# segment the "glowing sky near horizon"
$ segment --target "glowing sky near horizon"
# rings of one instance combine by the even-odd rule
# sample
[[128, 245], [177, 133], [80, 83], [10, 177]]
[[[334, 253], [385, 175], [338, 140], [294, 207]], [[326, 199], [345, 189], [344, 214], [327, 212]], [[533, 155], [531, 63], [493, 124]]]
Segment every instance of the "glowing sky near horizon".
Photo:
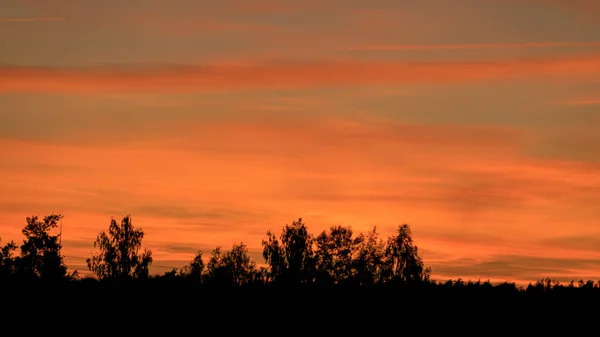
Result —
[[532, 281], [546, 276], [561, 280], [600, 279], [600, 13], [598, 0], [279, 0], [129, 0], [125, 1], [5, 0], [0, 3], [0, 238], [20, 242], [26, 216], [63, 213], [63, 242], [67, 265], [86, 274], [84, 259], [90, 255], [96, 234], [107, 229], [111, 219], [131, 214], [134, 225], [145, 230], [145, 246], [153, 250], [155, 272], [160, 273], [188, 262], [199, 248], [207, 256], [213, 248], [244, 241], [260, 264], [260, 244], [268, 229], [276, 231], [301, 216], [313, 234], [340, 223], [362, 233], [375, 226], [385, 238], [401, 223], [410, 224], [423, 257], [437, 279], [451, 278]]

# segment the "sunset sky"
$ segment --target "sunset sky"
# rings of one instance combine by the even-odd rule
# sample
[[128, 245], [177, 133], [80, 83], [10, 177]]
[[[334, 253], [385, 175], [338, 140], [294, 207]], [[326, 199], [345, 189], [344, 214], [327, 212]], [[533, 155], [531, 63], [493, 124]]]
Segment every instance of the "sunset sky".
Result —
[[455, 278], [528, 282], [547, 276], [561, 280], [600, 279], [600, 0], [4, 0], [0, 2], [0, 238], [20, 242], [26, 216], [63, 213], [63, 253], [67, 264], [86, 276], [85, 258], [91, 255], [96, 234], [107, 229], [111, 219], [131, 214], [134, 226], [145, 230], [145, 246], [153, 251], [155, 274], [186, 264], [200, 248], [207, 258], [216, 245], [228, 249], [240, 240], [248, 245], [256, 262], [262, 265], [261, 242], [269, 229], [279, 233], [284, 225], [302, 216], [313, 235], [333, 225], [349, 225], [358, 233], [376, 227], [384, 239], [403, 223], [410, 224], [421, 254], [437, 280]]

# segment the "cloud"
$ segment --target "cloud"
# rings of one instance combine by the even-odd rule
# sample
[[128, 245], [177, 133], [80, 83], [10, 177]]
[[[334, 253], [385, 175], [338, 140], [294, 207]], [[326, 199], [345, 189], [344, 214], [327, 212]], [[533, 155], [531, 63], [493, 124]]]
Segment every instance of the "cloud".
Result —
[[343, 50], [358, 51], [411, 51], [434, 50], [451, 50], [474, 49], [490, 49], [513, 48], [549, 48], [572, 47], [600, 47], [600, 42], [532, 42], [528, 43], [491, 43], [469, 44], [447, 44], [437, 45], [433, 44], [429, 45], [371, 45], [349, 48]]
[[436, 260], [444, 259], [448, 257], [448, 254], [437, 250], [430, 249], [419, 247], [418, 246], [418, 250], [421, 257], [428, 261], [431, 259]]
[[[439, 281], [460, 278], [464, 280], [504, 280], [521, 284], [532, 282], [548, 277], [567, 284], [572, 280], [594, 280], [600, 278], [600, 274], [594, 274], [594, 270], [600, 269], [600, 260], [593, 258], [576, 258], [507, 254], [500, 254], [482, 258], [454, 258], [447, 253], [441, 251], [425, 249], [420, 247], [420, 253], [425, 259], [425, 265], [432, 268], [433, 277]], [[164, 272], [174, 268], [180, 268], [189, 262], [199, 249], [203, 252], [203, 258], [207, 263], [212, 251], [216, 246], [206, 245], [168, 244], [163, 246], [159, 245], [152, 247], [161, 253], [170, 251], [190, 255], [188, 260], [183, 259], [179, 260], [160, 259], [155, 261], [154, 272]], [[262, 249], [249, 249], [250, 257], [259, 265], [264, 265], [264, 260], [262, 256]], [[228, 250], [231, 246], [223, 246], [221, 250]]]
[[[332, 149], [358, 150], [372, 147], [375, 143], [385, 145], [404, 146], [465, 147], [474, 148], [497, 149], [518, 147], [528, 138], [519, 130], [490, 125], [429, 124], [404, 123], [388, 118], [366, 117], [337, 117], [323, 116], [311, 119], [287, 116], [283, 117], [253, 115], [254, 121], [242, 120], [238, 122], [218, 121], [199, 124], [172, 124], [173, 128], [188, 133], [196, 133], [200, 127], [205, 130], [196, 136], [195, 141], [178, 143], [180, 149], [193, 149], [196, 143], [202, 143], [211, 138], [231, 139], [232, 136], [241, 139], [250, 138], [257, 143], [267, 143], [284, 139], [289, 142], [302, 142], [305, 147], [318, 151], [317, 145], [321, 144]], [[234, 144], [222, 142], [212, 145], [222, 149]], [[240, 146], [245, 144], [235, 143]]]
[[[116, 17], [120, 25], [128, 27], [128, 30], [139, 31], [150, 34], [155, 37], [160, 36], [194, 36], [220, 33], [220, 39], [225, 39], [223, 34], [234, 33], [236, 37], [243, 33], [245, 40], [253, 38], [247, 33], [257, 33], [258, 37], [263, 39], [269, 36], [278, 35], [286, 30], [284, 36], [293, 32], [286, 29], [295, 27], [305, 31], [307, 25], [301, 23], [307, 20], [313, 20], [319, 16], [327, 16], [331, 21], [331, 16], [326, 12], [334, 10], [339, 11], [342, 6], [336, 6], [336, 0], [332, 0], [324, 2], [320, 1], [285, 2], [266, 0], [258, 0], [256, 1], [224, 1], [217, 3], [187, 6], [185, 11], [178, 10], [177, 7], [167, 8], [160, 10], [137, 10], [133, 13], [125, 13]], [[301, 19], [300, 24], [294, 19]], [[284, 16], [288, 20], [280, 20]]]
[[[204, 219], [211, 220], [218, 219], [237, 218], [245, 216], [256, 216], [255, 214], [248, 212], [243, 212], [230, 209], [221, 209], [215, 208], [211, 209], [201, 210], [198, 207], [173, 205], [172, 203], [158, 204], [160, 203], [153, 203], [155, 204], [140, 206], [133, 206], [129, 208], [132, 213], [150, 217], [176, 219]], [[202, 223], [197, 226], [205, 226], [207, 223]]]
[[[559, 6], [564, 8], [568, 8], [583, 12], [590, 14], [596, 11], [600, 10], [600, 3], [595, 0], [509, 0], [508, 1], [519, 2], [527, 2], [545, 5]], [[500, 0], [503, 1], [507, 1], [507, 0]]]
[[32, 17], [30, 18], [0, 18], [0, 23], [7, 23], [28, 22], [36, 22], [55, 21], [64, 21], [68, 19], [69, 18], [63, 17]]
[[[120, 192], [116, 185], [104, 193], [101, 186], [87, 186], [88, 195], [70, 192], [70, 198], [76, 198], [76, 204], [104, 205], [107, 209], [121, 209], [145, 216], [185, 220], [222, 221], [224, 217], [258, 219], [265, 213], [219, 205], [220, 201], [202, 206], [185, 201], [180, 198], [204, 199], [188, 188], [188, 192], [175, 192], [173, 199], [156, 201], [155, 196], [166, 190], [199, 184], [213, 176], [215, 191], [224, 187], [255, 186], [256, 190], [240, 191], [236, 193], [259, 193], [268, 189], [270, 194], [275, 193], [280, 200], [317, 200], [327, 202], [401, 203], [411, 205], [431, 205], [475, 214], [494, 208], [510, 209], [541, 205], [568, 184], [557, 179], [578, 171], [579, 179], [570, 178], [569, 182], [596, 183], [588, 179], [593, 171], [585, 172], [588, 166], [561, 167], [561, 161], [533, 161], [529, 159], [523, 165], [514, 163], [523, 160], [518, 153], [529, 140], [521, 131], [501, 127], [481, 126], [409, 124], [374, 118], [354, 119], [331, 118], [299, 119], [263, 119], [255, 115], [252, 121], [247, 120], [194, 123], [160, 123], [165, 131], [154, 134], [154, 141], [128, 144], [110, 143], [92, 146], [56, 145], [8, 140], [3, 142], [11, 174], [20, 175], [19, 166], [29, 167], [29, 158], [38, 158], [46, 153], [53, 153], [60, 158], [63, 166], [78, 168], [66, 176], [57, 171], [46, 171], [47, 175], [57, 176], [54, 182], [67, 184], [74, 178], [120, 176], [154, 187], [138, 187], [138, 191]], [[116, 163], [128, 157], [128, 171], [121, 171]], [[561, 194], [575, 196], [583, 191], [562, 189]], [[10, 149], [30, 154], [20, 160]], [[334, 182], [348, 180], [352, 176], [356, 177], [354, 185]], [[411, 179], [402, 179], [397, 170], [405, 171]], [[312, 163], [301, 170], [295, 167], [304, 162]], [[295, 194], [283, 193], [294, 184]], [[161, 163], [150, 164], [158, 157], [162, 158]], [[244, 162], [246, 166], [230, 165], [237, 162]], [[141, 199], [137, 196], [142, 193], [149, 194]], [[267, 183], [277, 178], [277, 184]], [[109, 200], [122, 200], [114, 204]], [[87, 158], [84, 165], [80, 158]]]
[[554, 248], [572, 250], [593, 252], [594, 253], [600, 253], [600, 233], [592, 233], [588, 235], [573, 235], [554, 238], [543, 240], [539, 243], [545, 246]]
[[600, 98], [598, 99], [593, 98], [589, 99], [583, 99], [568, 101], [567, 104], [568, 105], [582, 106], [595, 105], [600, 105]]
[[[167, 243], [150, 239], [150, 241], [146, 236], [142, 246], [152, 251], [154, 260], [149, 271], [153, 274], [160, 274], [170, 271], [174, 268], [179, 269], [188, 264], [199, 250], [203, 255], [203, 260], [206, 265], [209, 262], [212, 252], [218, 245], [217, 244], [172, 242]], [[63, 252], [66, 263], [70, 271], [77, 270], [82, 277], [92, 276], [92, 273], [87, 269], [86, 258], [97, 252], [93, 246], [94, 238], [90, 237], [89, 239], [63, 239]], [[264, 261], [261, 248], [248, 248], [248, 253], [250, 257], [259, 266], [264, 265]], [[231, 244], [221, 245], [221, 250], [224, 252], [230, 250], [231, 246], [241, 241], [231, 241]]]
[[554, 7], [562, 11], [562, 13], [572, 13], [576, 15], [581, 19], [585, 20], [596, 26], [600, 22], [596, 19], [600, 13], [600, 2], [596, 0], [494, 0], [498, 2], [511, 2], [517, 4], [533, 4], [542, 7]]
[[70, 248], [79, 248], [92, 249], [94, 244], [95, 238], [91, 238], [89, 239], [62, 239], [61, 242], [63, 246], [63, 247], [68, 246]]
[[[126, 143], [53, 143], [7, 139], [0, 140], [0, 155], [8, 165], [0, 167], [0, 174], [9, 178], [0, 182], [0, 202], [7, 226], [0, 226], [0, 235], [6, 240], [19, 238], [25, 216], [53, 211], [65, 212], [65, 240], [93, 240], [96, 234], [107, 229], [111, 218], [131, 213], [135, 224], [145, 230], [144, 242], [156, 252], [157, 261], [190, 259], [193, 252], [183, 251], [188, 248], [221, 245], [227, 249], [234, 242], [243, 241], [258, 251], [267, 230], [280, 231], [281, 227], [296, 217], [303, 217], [314, 234], [334, 224], [350, 225], [358, 232], [370, 229], [374, 224], [384, 236], [401, 223], [409, 223], [413, 228], [417, 245], [428, 252], [434, 268], [459, 265], [455, 272], [463, 272], [454, 255], [469, 256], [479, 261], [507, 253], [522, 255], [550, 247], [539, 243], [550, 235], [565, 237], [594, 230], [597, 223], [593, 213], [600, 195], [600, 167], [597, 163], [534, 158], [523, 151], [531, 139], [523, 130], [489, 125], [469, 125], [412, 124], [385, 118], [278, 116], [254, 114], [233, 119], [169, 122], [160, 121], [153, 140], [144, 139]], [[472, 275], [474, 268], [493, 270], [488, 275], [500, 275], [499, 261], [479, 267], [474, 261], [464, 275]], [[89, 249], [65, 244], [65, 256], [89, 256]], [[39, 171], [18, 169], [36, 163], [59, 164], [74, 169], [65, 171], [42, 165]], [[559, 273], [555, 263], [535, 273]], [[567, 251], [575, 259], [584, 257], [584, 251]], [[551, 250], [547, 254], [564, 255], [564, 251]], [[518, 277], [531, 275], [523, 268]], [[128, 130], [132, 136], [143, 129]], [[569, 275], [584, 275], [579, 270]]]
[[[21, 191], [14, 193], [10, 196], [0, 197], [3, 201], [0, 207], [0, 212], [17, 213], [24, 214], [22, 219], [33, 214], [56, 212], [65, 215], [76, 213], [84, 213], [105, 216], [105, 224], [109, 223], [111, 216], [119, 222], [125, 215], [130, 214], [137, 218], [176, 221], [177, 225], [171, 226], [168, 230], [177, 231], [209, 231], [218, 232], [238, 230], [235, 222], [242, 221], [258, 221], [268, 216], [255, 210], [235, 209], [221, 203], [204, 200], [201, 205], [192, 203], [184, 198], [178, 198], [158, 196], [150, 191], [146, 191], [149, 195], [143, 196], [140, 190], [132, 191], [120, 190], [117, 185], [112, 185], [110, 189], [88, 184], [85, 189], [69, 187], [68, 183], [61, 185], [65, 180], [58, 178], [55, 184], [33, 186], [27, 191]], [[67, 172], [69, 180], [87, 176], [91, 172]], [[28, 193], [36, 193], [37, 197], [35, 201], [25, 202], [20, 197]], [[44, 172], [45, 176], [50, 175], [66, 177], [61, 171]], [[3, 184], [4, 188], [18, 188], [18, 184]], [[22, 171], [19, 175], [29, 174], [28, 171]], [[51, 197], [58, 195], [62, 197]]]
[[597, 77], [600, 72], [600, 55], [566, 58], [551, 58], [488, 62], [314, 62], [275, 62], [259, 65], [228, 64], [197, 66], [81, 67], [77, 68], [5, 66], [0, 68], [0, 76], [4, 79], [0, 84], [0, 92], [43, 92], [66, 93], [129, 92], [208, 92], [269, 90], [337, 86], [408, 84], [423, 83], [454, 83], [496, 80], [512, 80], [520, 78], [585, 77]]
[[[214, 245], [204, 244], [194, 245], [182, 243], [170, 243], [168, 244], [156, 244], [147, 246], [152, 250], [155, 259], [153, 263], [154, 270], [168, 268], [165, 272], [174, 268], [180, 268], [188, 264], [196, 255], [199, 250], [202, 252], [202, 259], [206, 265], [208, 263], [213, 251], [218, 245]], [[248, 248], [248, 254], [252, 260], [258, 265], [264, 265], [264, 259], [262, 255], [262, 249], [254, 248]], [[241, 242], [237, 241], [230, 244], [220, 246], [222, 253], [230, 250], [233, 244], [238, 244]]]
[[313, 0], [293, 2], [294, 1], [286, 1], [286, 2], [270, 0], [239, 0], [234, 2], [234, 4], [228, 4], [223, 6], [223, 10], [230, 12], [237, 12], [247, 14], [290, 14], [319, 11], [330, 9], [344, 9], [340, 5], [344, 3], [336, 0], [322, 1], [313, 1]]
[[165, 35], [182, 37], [183, 36], [192, 36], [200, 34], [225, 33], [246, 33], [253, 31], [263, 34], [277, 30], [278, 26], [263, 23], [236, 21], [225, 19], [215, 19], [213, 15], [203, 15], [204, 17], [200, 19], [196, 16], [187, 17], [181, 16], [171, 18], [158, 14], [156, 15], [143, 15], [129, 16], [122, 18], [122, 22], [131, 29], [136, 30], [157, 36]]
[[[166, 244], [163, 248], [164, 250], [169, 251], [181, 253], [188, 253], [193, 254], [197, 253], [198, 250], [202, 250], [204, 256], [206, 253], [207, 246], [203, 245], [196, 245], [180, 243], [172, 243], [170, 244]], [[209, 249], [208, 252], [210, 251]]]
[[596, 259], [578, 258], [563, 258], [515, 255], [497, 255], [485, 260], [477, 261], [470, 259], [464, 259], [444, 262], [431, 265], [433, 273], [438, 275], [440, 279], [449, 278], [453, 275], [462, 275], [462, 279], [495, 279], [516, 280], [534, 282], [543, 278], [548, 277], [564, 282], [572, 280], [579, 280], [573, 275], [580, 275], [584, 280], [591, 279], [599, 279], [600, 273], [593, 275], [588, 272], [600, 269], [600, 260]]
[[[548, 277], [567, 284], [572, 280], [595, 280], [600, 278], [600, 274], [593, 273], [600, 268], [600, 259], [596, 258], [557, 257], [507, 254], [500, 254], [482, 258], [452, 258], [452, 255], [446, 252], [424, 248], [420, 244], [420, 253], [424, 257], [426, 266], [432, 267], [433, 277], [439, 281], [460, 278], [464, 280], [504, 280], [521, 284], [532, 282]], [[187, 264], [200, 249], [203, 254], [203, 260], [207, 263], [212, 251], [218, 245], [179, 243], [151, 243], [146, 242], [146, 246], [153, 251], [155, 258], [151, 272], [160, 274], [175, 268], [180, 268]], [[568, 249], [580, 249], [589, 246], [593, 248], [599, 247], [600, 239], [596, 237], [591, 239], [584, 237], [566, 237], [553, 240], [544, 241], [544, 244], [561, 245]], [[85, 262], [85, 256], [73, 256], [69, 251], [64, 259], [71, 269], [78, 269], [81, 275], [89, 275]], [[81, 247], [87, 250], [92, 248], [92, 240], [81, 240], [63, 240], [64, 246], [70, 249]], [[264, 264], [261, 248], [253, 248], [248, 250], [251, 257], [259, 266]], [[225, 245], [220, 248], [225, 251], [230, 249], [231, 245]], [[417, 237], [418, 244], [421, 237]]]

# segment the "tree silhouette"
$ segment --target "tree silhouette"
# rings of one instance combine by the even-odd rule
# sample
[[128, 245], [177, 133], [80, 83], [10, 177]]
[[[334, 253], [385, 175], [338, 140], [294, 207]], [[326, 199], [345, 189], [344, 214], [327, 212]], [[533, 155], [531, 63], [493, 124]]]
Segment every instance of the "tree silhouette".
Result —
[[[162, 287], [199, 286], [194, 289], [200, 293], [216, 286], [240, 287], [237, 295], [245, 295], [257, 291], [259, 296], [246, 299], [250, 301], [260, 299], [272, 306], [273, 301], [266, 297], [273, 295], [293, 303], [317, 303], [317, 307], [326, 307], [327, 303], [337, 303], [348, 309], [361, 296], [393, 302], [403, 300], [411, 302], [410, 295], [426, 290], [445, 305], [454, 301], [470, 301], [475, 308], [484, 303], [497, 303], [501, 306], [513, 299], [515, 304], [530, 304], [542, 298], [544, 304], [553, 303], [573, 305], [572, 299], [581, 300], [588, 305], [600, 297], [600, 281], [585, 280], [573, 281], [564, 286], [556, 279], [543, 278], [525, 288], [509, 282], [494, 285], [489, 280], [485, 282], [460, 279], [443, 281], [431, 280], [431, 270], [425, 267], [408, 225], [398, 226], [397, 231], [385, 241], [380, 239], [375, 227], [369, 232], [355, 236], [352, 228], [340, 225], [330, 227], [313, 239], [301, 217], [290, 225], [286, 224], [279, 237], [268, 231], [263, 243], [263, 254], [268, 266], [258, 268], [252, 260], [245, 243], [234, 244], [228, 252], [216, 246], [205, 266], [202, 251], [198, 250], [193, 259], [179, 271], [175, 268], [161, 275], [148, 275], [153, 253], [145, 249], [141, 251], [144, 232], [133, 227], [130, 216], [126, 216], [119, 224], [112, 218], [108, 233], [99, 233], [94, 244], [99, 252], [87, 260], [88, 267], [98, 277], [79, 279], [75, 272], [69, 276], [61, 254], [60, 234], [51, 234], [63, 216], [52, 214], [41, 220], [34, 216], [27, 218], [27, 224], [22, 231], [25, 238], [19, 247], [12, 241], [0, 246], [0, 288], [8, 294], [15, 288], [22, 290], [21, 286], [45, 285], [37, 281], [60, 281], [59, 285], [92, 290], [114, 285]], [[319, 288], [328, 287], [329, 291], [311, 293], [315, 282]], [[54, 292], [43, 291], [35, 295], [46, 293], [55, 296]], [[31, 291], [13, 293], [24, 294], [35, 293]], [[21, 253], [15, 257], [15, 251], [19, 248]], [[348, 289], [356, 292], [349, 296]], [[192, 292], [183, 295], [188, 299]]]
[[267, 233], [267, 240], [263, 240], [263, 256], [271, 269], [272, 277], [275, 281], [282, 281], [294, 284], [310, 282], [313, 280], [315, 267], [315, 259], [313, 249], [313, 237], [308, 231], [306, 226], [302, 221], [302, 217], [290, 225], [288, 223], [283, 229], [279, 241], [269, 230]]
[[257, 269], [256, 270], [253, 275], [253, 283], [259, 285], [264, 285], [262, 286], [269, 284], [270, 277], [269, 276], [269, 269], [263, 266], [262, 266]]
[[242, 242], [238, 244], [234, 244], [231, 250], [225, 254], [225, 265], [231, 272], [233, 282], [239, 285], [243, 285], [251, 282], [256, 269], [256, 263], [249, 257], [247, 245]]
[[[5, 245], [0, 248], [0, 280], [5, 280], [14, 276], [16, 272], [15, 260], [14, 253], [17, 248], [16, 244], [12, 240]], [[0, 243], [1, 245], [1, 238]]]
[[357, 251], [353, 262], [353, 266], [356, 272], [356, 280], [361, 285], [369, 285], [381, 282], [385, 265], [385, 245], [382, 239], [380, 239], [375, 226], [373, 229], [366, 234], [361, 233], [357, 239]]
[[201, 281], [202, 274], [204, 270], [205, 265], [202, 259], [202, 251], [198, 250], [195, 256], [189, 264], [185, 266], [180, 270], [179, 275], [185, 278], [192, 279], [199, 281]]
[[228, 285], [243, 285], [253, 282], [256, 266], [248, 254], [247, 246], [243, 242], [238, 244], [234, 244], [231, 250], [223, 253], [220, 247], [215, 248], [207, 266], [207, 282], [213, 284], [218, 283]]
[[410, 227], [406, 223], [398, 227], [398, 234], [388, 238], [385, 254], [386, 260], [386, 270], [385, 277], [390, 280], [396, 280], [411, 283], [417, 281], [429, 280], [430, 274], [430, 268], [425, 268], [421, 257], [418, 255], [418, 247], [414, 244]]
[[94, 247], [100, 250], [99, 252], [86, 260], [89, 270], [93, 272], [99, 279], [126, 279], [147, 277], [149, 273], [149, 267], [152, 262], [152, 252], [145, 249], [140, 254], [144, 232], [140, 229], [134, 228], [131, 222], [131, 218], [129, 215], [123, 218], [120, 225], [113, 218], [111, 221], [108, 234], [101, 232], [97, 237], [94, 243]]
[[268, 265], [269, 265], [269, 269], [267, 275], [267, 281], [270, 282], [276, 280], [280, 280], [283, 276], [287, 267], [284, 250], [276, 236], [271, 232], [267, 230], [267, 239], [262, 241], [263, 249], [263, 257]]
[[354, 277], [353, 264], [353, 257], [356, 252], [361, 239], [353, 237], [353, 232], [350, 227], [340, 226], [333, 226], [328, 231], [323, 231], [316, 239], [316, 249], [315, 256], [316, 260], [317, 280], [321, 280], [328, 282], [338, 283], [347, 281]]
[[228, 273], [228, 271], [225, 267], [225, 263], [223, 257], [223, 253], [220, 246], [218, 246], [211, 252], [211, 256], [207, 265], [207, 270], [205, 280], [208, 283], [224, 283], [226, 282], [231, 283], [231, 277]]
[[50, 232], [58, 226], [58, 222], [64, 217], [58, 214], [52, 214], [45, 217], [40, 221], [37, 216], [27, 217], [27, 225], [21, 230], [25, 238], [20, 248], [21, 252], [21, 256], [18, 262], [18, 270], [22, 277], [47, 281], [57, 281], [67, 277], [67, 267], [64, 263], [63, 258], [60, 254], [61, 245], [59, 241], [60, 234], [52, 235]]

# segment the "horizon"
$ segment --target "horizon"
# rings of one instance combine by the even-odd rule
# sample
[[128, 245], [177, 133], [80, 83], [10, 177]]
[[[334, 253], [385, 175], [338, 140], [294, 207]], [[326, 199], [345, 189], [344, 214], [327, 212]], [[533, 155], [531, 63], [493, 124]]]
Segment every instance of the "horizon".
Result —
[[[566, 286], [571, 282], [585, 281], [591, 281], [600, 283], [600, 277], [591, 276], [571, 277], [559, 276], [557, 277], [550, 274], [541, 274], [536, 278], [516, 278], [488, 277], [479, 275], [472, 275], [467, 278], [457, 275], [447, 275], [436, 273], [434, 268], [431, 273], [433, 282], [457, 281], [461, 280], [465, 282], [484, 282], [489, 281], [492, 285], [497, 285], [505, 283], [513, 283], [518, 287], [525, 287], [531, 284], [535, 284], [539, 281], [550, 279]], [[161, 276], [174, 270], [181, 271], [184, 266], [189, 265], [192, 259], [200, 249], [203, 255], [202, 259], [206, 265], [210, 258], [212, 251], [217, 247], [190, 245], [181, 250], [191, 258], [185, 260], [154, 260], [150, 265], [150, 274], [156, 276]], [[95, 237], [89, 240], [89, 256], [81, 256], [63, 255], [67, 269], [70, 273], [76, 271], [81, 278], [92, 278], [97, 279], [96, 275], [88, 269], [85, 260], [98, 252], [93, 244]], [[235, 244], [243, 243], [247, 245], [248, 249], [248, 256], [256, 263], [256, 267], [269, 267], [262, 255], [262, 246], [251, 243], [237, 240], [233, 242], [228, 246], [219, 246], [224, 252], [229, 251], [231, 246]], [[62, 240], [61, 235], [64, 234], [63, 218], [62, 217], [59, 227], [49, 232], [59, 236], [62, 245]], [[415, 243], [419, 250], [419, 255], [423, 257], [423, 251], [427, 256], [428, 249], [421, 247], [418, 243], [418, 237]], [[148, 241], [146, 232], [144, 230], [144, 238], [142, 248], [146, 248], [152, 251], [152, 245], [144, 244]], [[388, 236], [395, 233], [395, 228], [386, 235], [378, 231], [381, 239], [385, 242]], [[19, 247], [20, 240], [2, 240], [0, 243], [3, 245], [11, 241], [15, 242]], [[310, 229], [309, 223], [307, 226], [310, 234], [314, 237], [321, 233], [313, 233]], [[426, 267], [432, 267], [425, 257], [424, 263]], [[119, 223], [121, 219], [113, 216], [109, 219], [114, 219]], [[355, 232], [354, 237], [362, 233], [360, 232]], [[61, 253], [65, 248], [64, 243], [61, 248]], [[131, 218], [133, 224], [133, 215], [126, 215]], [[276, 230], [274, 230], [275, 235], [280, 233]], [[71, 263], [76, 260], [80, 263]], [[142, 226], [137, 228], [143, 230]], [[304, 222], [307, 219], [302, 218]], [[107, 232], [106, 229], [101, 232]], [[281, 225], [281, 229], [285, 226]], [[284, 224], [287, 225], [292, 222]]]
[[96, 3], [67, 0], [9, 0], [0, 4], [0, 153], [0, 236], [2, 243], [20, 242], [25, 217], [64, 214], [62, 242], [66, 265], [86, 276], [85, 258], [90, 257], [96, 235], [107, 230], [110, 221], [131, 213], [134, 225], [145, 230], [144, 245], [154, 252], [153, 273], [162, 273], [190, 262], [198, 248], [207, 255], [219, 245], [226, 251], [235, 243], [245, 242], [255, 263], [262, 264], [260, 241], [301, 216], [314, 236], [334, 225], [350, 226], [357, 234], [375, 227], [384, 239], [401, 224], [409, 224], [426, 266], [432, 267], [432, 278], [528, 283], [547, 277], [561, 281], [600, 280], [600, 133], [600, 7], [598, 0], [425, 0], [316, 1], [226, 0], [205, 4], [190, 0], [131, 0], [118, 3]]

